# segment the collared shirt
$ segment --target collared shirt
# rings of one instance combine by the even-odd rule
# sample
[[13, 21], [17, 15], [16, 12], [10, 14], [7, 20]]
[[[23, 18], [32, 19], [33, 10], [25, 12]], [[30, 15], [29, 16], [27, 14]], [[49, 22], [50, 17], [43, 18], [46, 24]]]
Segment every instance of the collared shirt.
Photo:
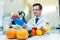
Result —
[[36, 26], [34, 27], [40, 28], [42, 25], [43, 27], [47, 24], [45, 23], [50, 23], [48, 19], [47, 19], [42, 16], [38, 17], [39, 19], [39, 20], [36, 24], [35, 21], [36, 17], [31, 19], [31, 21], [30, 19], [28, 23], [27, 24], [26, 30], [27, 28], [27, 30], [31, 30], [32, 28], [32, 27]]

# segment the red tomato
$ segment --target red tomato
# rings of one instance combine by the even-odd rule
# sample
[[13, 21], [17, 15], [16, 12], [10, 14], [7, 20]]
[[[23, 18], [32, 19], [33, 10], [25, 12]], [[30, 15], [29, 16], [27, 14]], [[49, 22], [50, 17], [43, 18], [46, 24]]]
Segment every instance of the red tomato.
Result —
[[11, 16], [14, 18], [18, 18], [18, 13], [17, 15], [16, 13]]
[[37, 27], [34, 27], [31, 29], [36, 31], [37, 29]]

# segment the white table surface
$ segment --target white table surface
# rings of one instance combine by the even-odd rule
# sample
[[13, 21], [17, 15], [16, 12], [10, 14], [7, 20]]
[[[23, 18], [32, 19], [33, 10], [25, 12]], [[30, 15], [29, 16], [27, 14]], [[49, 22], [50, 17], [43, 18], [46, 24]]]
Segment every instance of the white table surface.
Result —
[[[34, 36], [30, 38], [26, 39], [29, 40], [60, 40], [60, 34], [47, 34], [49, 35], [46, 34], [42, 36]], [[15, 39], [6, 39], [8, 38], [4, 35], [0, 35], [0, 40], [17, 40]]]
[[[51, 33], [40, 36], [34, 36], [30, 38], [27, 38], [27, 40], [60, 40], [60, 33], [59, 33], [56, 31], [52, 32], [49, 32]], [[2, 34], [1, 36], [0, 34], [0, 40], [18, 40], [16, 39], [7, 39], [7, 37], [6, 36]]]

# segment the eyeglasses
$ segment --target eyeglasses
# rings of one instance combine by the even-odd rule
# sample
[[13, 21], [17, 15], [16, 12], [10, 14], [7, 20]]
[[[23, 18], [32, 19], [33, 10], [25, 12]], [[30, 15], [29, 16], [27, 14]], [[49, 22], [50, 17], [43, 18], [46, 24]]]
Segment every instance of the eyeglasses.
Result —
[[34, 12], [34, 10], [37, 11], [41, 9], [33, 9]]

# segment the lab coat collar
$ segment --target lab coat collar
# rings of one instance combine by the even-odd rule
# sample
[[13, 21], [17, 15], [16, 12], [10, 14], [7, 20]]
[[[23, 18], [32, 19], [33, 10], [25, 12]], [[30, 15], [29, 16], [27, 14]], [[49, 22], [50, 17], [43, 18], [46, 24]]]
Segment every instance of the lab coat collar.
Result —
[[[39, 21], [42, 17], [42, 15], [38, 17], [39, 19]], [[35, 19], [37, 18], [36, 16]]]
[[[37, 25], [42, 22], [42, 18], [43, 16], [42, 15], [38, 17], [39, 19], [39, 20], [36, 25]], [[35, 18], [36, 20], [36, 17]]]

